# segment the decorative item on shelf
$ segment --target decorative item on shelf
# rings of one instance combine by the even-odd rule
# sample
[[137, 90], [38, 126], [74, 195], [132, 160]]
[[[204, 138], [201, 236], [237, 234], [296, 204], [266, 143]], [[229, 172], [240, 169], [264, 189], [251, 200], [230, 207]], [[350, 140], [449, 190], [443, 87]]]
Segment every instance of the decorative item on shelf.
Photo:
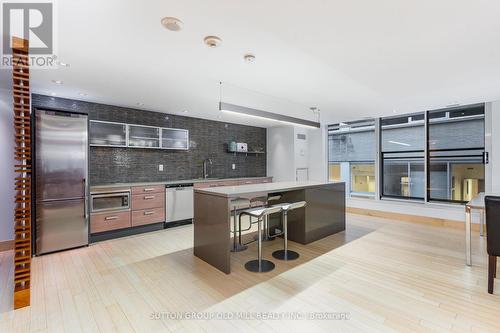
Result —
[[228, 151], [231, 152], [236, 152], [237, 150], [237, 143], [235, 141], [231, 141], [228, 146]]
[[240, 152], [248, 152], [248, 148], [247, 143], [237, 143], [237, 150], [235, 151]]

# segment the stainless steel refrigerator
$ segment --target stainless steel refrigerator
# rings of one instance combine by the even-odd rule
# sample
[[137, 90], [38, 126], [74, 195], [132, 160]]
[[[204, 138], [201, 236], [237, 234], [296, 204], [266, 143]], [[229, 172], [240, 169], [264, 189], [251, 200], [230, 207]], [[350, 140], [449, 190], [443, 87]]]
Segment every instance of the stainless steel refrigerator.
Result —
[[88, 126], [87, 115], [53, 111], [35, 110], [35, 173], [36, 195], [35, 199], [36, 227], [35, 231], [36, 239], [36, 255], [87, 245], [88, 241], [87, 186]]

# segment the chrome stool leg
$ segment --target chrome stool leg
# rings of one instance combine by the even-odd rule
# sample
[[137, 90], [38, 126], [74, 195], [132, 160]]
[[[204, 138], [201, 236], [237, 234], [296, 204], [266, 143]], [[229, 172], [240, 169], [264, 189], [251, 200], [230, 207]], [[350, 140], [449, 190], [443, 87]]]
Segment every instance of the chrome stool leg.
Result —
[[237, 207], [235, 206], [233, 210], [233, 244], [230, 251], [233, 252], [240, 252], [245, 250], [248, 248], [247, 246], [242, 244], [241, 241], [241, 221], [240, 219], [239, 228], [238, 227], [237, 219], [238, 221]]
[[261, 223], [263, 223], [263, 219], [259, 217], [258, 224], [258, 259], [249, 261], [245, 264], [245, 268], [249, 271], [254, 272], [269, 272], [275, 268], [275, 264], [268, 260], [262, 259], [262, 228]]
[[295, 260], [299, 257], [299, 253], [296, 252], [291, 250], [288, 250], [287, 241], [287, 218], [288, 212], [287, 210], [283, 210], [282, 214], [283, 218], [283, 235], [284, 249], [275, 251], [272, 254], [273, 257], [280, 260], [284, 260], [286, 261], [291, 260]]

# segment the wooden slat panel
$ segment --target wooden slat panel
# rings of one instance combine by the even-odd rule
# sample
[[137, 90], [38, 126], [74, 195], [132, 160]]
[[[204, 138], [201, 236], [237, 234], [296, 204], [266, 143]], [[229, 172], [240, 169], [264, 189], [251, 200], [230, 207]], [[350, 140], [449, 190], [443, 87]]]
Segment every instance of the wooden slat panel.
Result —
[[31, 202], [31, 150], [30, 103], [29, 60], [29, 44], [27, 40], [13, 37], [12, 41], [13, 69], [12, 73], [13, 83], [14, 115], [14, 120], [13, 124], [15, 132], [14, 136], [15, 148], [14, 157], [18, 163], [14, 165], [15, 172], [19, 174], [15, 178], [15, 204], [14, 231], [15, 235], [14, 246], [14, 308], [16, 309], [30, 305], [31, 267], [31, 212], [30, 208]]

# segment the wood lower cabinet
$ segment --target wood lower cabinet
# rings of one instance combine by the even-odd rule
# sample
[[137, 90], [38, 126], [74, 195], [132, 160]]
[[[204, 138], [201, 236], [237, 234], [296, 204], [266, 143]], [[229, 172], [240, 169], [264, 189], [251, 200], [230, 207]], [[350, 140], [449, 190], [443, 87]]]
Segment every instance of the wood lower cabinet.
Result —
[[[130, 190], [131, 194], [131, 211], [91, 213], [91, 223], [91, 234], [121, 229], [164, 222], [166, 218], [166, 206], [165, 185], [160, 184], [156, 185], [135, 186], [130, 188], [123, 188], [124, 192]], [[272, 182], [272, 177], [265, 177], [261, 178], [238, 179], [230, 180], [212, 180], [204, 182], [195, 183], [194, 188], [203, 188], [225, 186], [233, 186], [249, 184], [269, 183]], [[101, 190], [99, 191], [104, 193], [112, 192], [113, 188]]]
[[151, 224], [163, 222], [165, 221], [165, 185], [157, 185], [151, 186], [132, 187], [132, 202], [131, 225], [135, 226]]
[[130, 211], [125, 211], [121, 212], [117, 212], [97, 213], [91, 215], [91, 233], [97, 233], [131, 227]]
[[142, 195], [132, 195], [132, 211], [148, 209], [165, 207], [165, 193], [164, 191], [161, 193], [157, 193]]
[[143, 195], [154, 193], [164, 193], [165, 191], [165, 185], [159, 184], [161, 185], [141, 186], [132, 187], [131, 191], [132, 195], [134, 195], [145, 194]]
[[165, 210], [162, 206], [161, 208], [148, 209], [144, 210], [132, 211], [132, 226], [136, 226], [155, 223], [164, 222], [165, 220]]

